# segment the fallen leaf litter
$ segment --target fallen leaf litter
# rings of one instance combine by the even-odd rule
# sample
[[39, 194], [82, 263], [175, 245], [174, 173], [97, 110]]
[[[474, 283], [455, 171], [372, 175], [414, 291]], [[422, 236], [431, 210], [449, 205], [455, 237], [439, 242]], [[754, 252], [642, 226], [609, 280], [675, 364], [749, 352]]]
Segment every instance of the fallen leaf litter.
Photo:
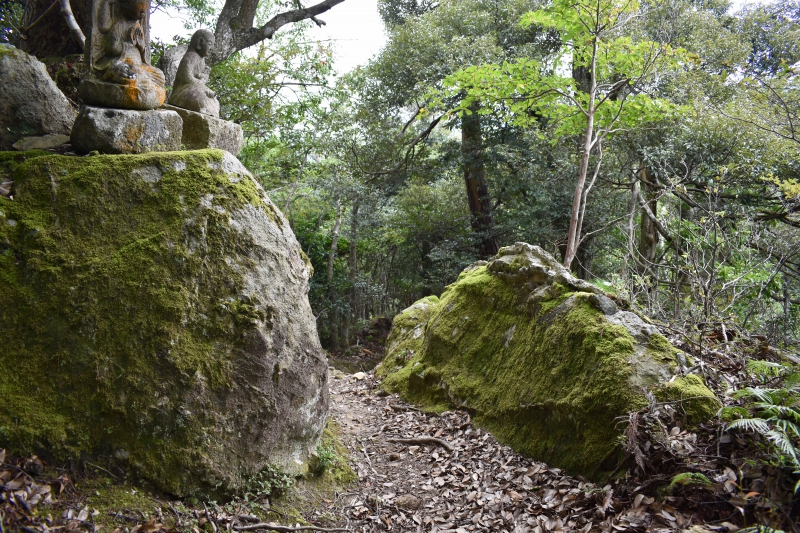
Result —
[[[320, 502], [303, 515], [309, 525], [263, 522], [257, 517], [240, 513], [226, 513], [218, 507], [180, 511], [168, 502], [152, 516], [115, 515], [130, 522], [130, 526], [113, 530], [143, 533], [162, 531], [199, 531], [181, 520], [191, 519], [205, 531], [236, 531], [346, 531], [364, 533], [378, 531], [452, 533], [492, 532], [511, 533], [646, 531], [659, 532], [688, 530], [695, 532], [736, 530], [729, 522], [703, 525], [691, 510], [673, 508], [668, 497], [662, 503], [640, 492], [621, 497], [611, 485], [601, 486], [565, 475], [560, 470], [525, 458], [497, 442], [492, 435], [473, 425], [468, 413], [462, 411], [428, 414], [378, 390], [372, 373], [354, 377], [334, 370], [331, 376], [331, 414], [342, 426], [344, 439], [350, 453], [351, 464], [360, 481], [330, 501]], [[64, 532], [99, 531], [97, 511], [87, 506], [57, 500], [63, 492], [75, 492], [67, 475], [48, 481], [35, 480], [43, 465], [35, 456], [15, 465], [5, 463], [5, 454], [0, 449], [0, 518], [6, 529], [33, 532], [59, 530]], [[670, 436], [691, 451], [691, 440], [685, 432], [672, 430]], [[162, 509], [178, 518], [168, 529]]]
[[[372, 373], [362, 380], [335, 371], [331, 382], [332, 414], [342, 425], [359, 483], [355, 489], [343, 494], [330, 506], [335, 515], [347, 515], [349, 530], [356, 532], [380, 531], [452, 533], [489, 532], [525, 533], [611, 531], [675, 531], [689, 528], [695, 522], [691, 515], [640, 493], [630, 503], [616, 499], [612, 485], [601, 486], [565, 475], [562, 471], [524, 457], [497, 442], [491, 434], [474, 426], [467, 412], [445, 412], [438, 416], [421, 412], [398, 398], [376, 390]], [[713, 526], [699, 531], [728, 531], [727, 526]]]

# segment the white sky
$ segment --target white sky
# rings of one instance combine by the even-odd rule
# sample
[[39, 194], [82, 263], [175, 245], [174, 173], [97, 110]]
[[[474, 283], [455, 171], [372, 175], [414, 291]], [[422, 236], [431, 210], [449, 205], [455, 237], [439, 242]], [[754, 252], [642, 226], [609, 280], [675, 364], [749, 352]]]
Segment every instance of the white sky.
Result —
[[[313, 39], [334, 40], [336, 53], [335, 68], [340, 73], [348, 72], [357, 66], [365, 64], [369, 59], [380, 51], [387, 39], [382, 22], [377, 11], [377, 0], [346, 0], [318, 18], [327, 23], [321, 29], [314, 26], [308, 32]], [[176, 17], [175, 13], [156, 12], [151, 18], [151, 34], [160, 38], [166, 42], [171, 42], [174, 35], [189, 36], [191, 32], [183, 28], [183, 20]], [[732, 0], [732, 9], [736, 10], [746, 3], [767, 3], [775, 0]], [[313, 5], [315, 0], [304, 0], [304, 6]]]
[[[357, 66], [365, 64], [372, 56], [378, 53], [387, 40], [383, 25], [377, 10], [377, 0], [346, 0], [318, 17], [327, 24], [320, 29], [315, 25], [308, 31], [311, 38], [322, 40], [331, 40], [335, 42], [336, 57], [334, 65], [337, 71], [341, 73], [350, 71]], [[151, 36], [159, 38], [166, 42], [171, 42], [174, 35], [190, 36], [191, 31], [184, 29], [184, 21], [174, 12], [167, 13], [159, 11], [151, 15]], [[313, 0], [304, 0], [303, 5], [308, 6], [317, 3]]]

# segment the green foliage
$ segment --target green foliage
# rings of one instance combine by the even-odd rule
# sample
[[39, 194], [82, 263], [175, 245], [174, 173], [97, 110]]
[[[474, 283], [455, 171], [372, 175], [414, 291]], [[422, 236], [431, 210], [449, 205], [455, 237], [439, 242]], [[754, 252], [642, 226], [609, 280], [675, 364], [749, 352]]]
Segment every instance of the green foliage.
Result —
[[[800, 394], [798, 389], [749, 387], [734, 392], [733, 397], [744, 400], [750, 416], [733, 420], [726, 425], [727, 430], [740, 430], [762, 437], [767, 441], [771, 456], [777, 465], [789, 469], [794, 469], [796, 473], [800, 473], [799, 449], [800, 445]], [[761, 375], [767, 376], [774, 373], [774, 368], [767, 367], [769, 372]], [[795, 492], [800, 491], [800, 480], [795, 486]], [[764, 365], [754, 365], [752, 369], [762, 369]]]
[[5, 43], [18, 46], [21, 37], [22, 19], [26, 0], [4, 0], [0, 5], [0, 44]]
[[247, 483], [246, 494], [254, 496], [257, 498], [264, 496], [279, 497], [287, 492], [294, 485], [294, 478], [277, 465], [266, 465], [263, 469], [249, 479]]
[[[524, 58], [502, 63], [468, 67], [449, 77], [446, 82], [451, 94], [466, 93], [466, 97], [455, 110], [469, 115], [472, 103], [477, 100], [484, 103], [482, 113], [496, 113], [497, 105], [513, 115], [514, 123], [527, 126], [538, 123], [543, 117], [555, 123], [555, 129], [547, 133], [554, 145], [563, 137], [581, 134], [587, 129], [587, 117], [592, 116], [597, 130], [605, 135], [662, 120], [681, 109], [668, 100], [651, 97], [647, 92], [655, 79], [679, 68], [691, 59], [685, 50], [672, 48], [669, 44], [645, 40], [635, 40], [618, 32], [635, 14], [639, 3], [610, 0], [586, 0], [579, 2], [564, 0], [554, 2], [546, 8], [527, 13], [522, 19], [523, 27], [538, 26], [557, 31], [566, 45], [557, 55], [545, 62]], [[564, 74], [579, 68], [588, 69], [596, 86], [586, 86], [572, 74]]]
[[333, 446], [320, 443], [317, 447], [315, 453], [315, 460], [312, 466], [312, 473], [319, 475], [337, 464], [338, 459], [336, 451]]

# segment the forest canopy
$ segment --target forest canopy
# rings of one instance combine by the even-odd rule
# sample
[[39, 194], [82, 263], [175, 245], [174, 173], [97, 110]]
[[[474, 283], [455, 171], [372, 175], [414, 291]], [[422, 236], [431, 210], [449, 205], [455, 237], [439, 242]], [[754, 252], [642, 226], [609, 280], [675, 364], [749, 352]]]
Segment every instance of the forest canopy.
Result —
[[[324, 344], [344, 349], [357, 341], [356, 333], [377, 315], [391, 316], [424, 295], [439, 294], [467, 264], [492, 256], [501, 247], [522, 240], [549, 250], [581, 277], [629, 300], [660, 322], [704, 328], [724, 322], [794, 350], [800, 340], [800, 135], [797, 130], [800, 107], [800, 7], [790, 0], [734, 7], [727, 1], [517, 0], [380, 0], [378, 7], [388, 34], [388, 44], [367, 64], [349, 73], [337, 73], [331, 43], [316, 41], [311, 28], [324, 22], [317, 17], [342, 0], [327, 0], [307, 8], [298, 2], [173, 0], [153, 3], [153, 9], [179, 8], [189, 15], [190, 26], [215, 28], [222, 45], [213, 59], [212, 83], [225, 117], [243, 125], [247, 144], [241, 157], [285, 213], [315, 268], [311, 296]], [[19, 45], [32, 1], [14, 0], [1, 4], [2, 40]], [[155, 59], [171, 43], [155, 42]]]

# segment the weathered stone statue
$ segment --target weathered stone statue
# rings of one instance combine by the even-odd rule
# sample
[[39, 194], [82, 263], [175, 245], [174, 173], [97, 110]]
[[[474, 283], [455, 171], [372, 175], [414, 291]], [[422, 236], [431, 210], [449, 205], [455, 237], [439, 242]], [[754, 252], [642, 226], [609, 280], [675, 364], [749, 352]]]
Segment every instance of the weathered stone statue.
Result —
[[243, 147], [243, 132], [240, 124], [220, 119], [220, 105], [213, 91], [206, 86], [209, 76], [209, 69], [205, 63], [205, 58], [213, 48], [215, 41], [213, 33], [202, 28], [194, 33], [175, 74], [174, 87], [165, 109], [177, 112], [183, 121], [181, 144], [186, 149], [216, 148], [225, 150], [237, 156]]
[[90, 17], [91, 21], [85, 54], [89, 69], [79, 88], [80, 96], [87, 104], [115, 108], [144, 110], [157, 108], [163, 104], [166, 96], [164, 74], [149, 64], [149, 0], [92, 0]]
[[215, 117], [219, 117], [219, 103], [213, 91], [206, 86], [208, 80], [209, 70], [204, 59], [213, 48], [215, 40], [213, 33], [204, 29], [200, 29], [193, 34], [187, 51], [180, 62], [176, 76], [172, 93], [169, 100], [170, 105], [198, 112]]
[[99, 151], [105, 153], [135, 153], [176, 150], [180, 148], [183, 123], [178, 112], [158, 109], [166, 99], [165, 80], [163, 72], [149, 64], [149, 0], [87, 0], [90, 7], [90, 25], [86, 41], [85, 58], [88, 69], [79, 88], [79, 94], [84, 101], [71, 132], [71, 143], [76, 150], [83, 152]]

